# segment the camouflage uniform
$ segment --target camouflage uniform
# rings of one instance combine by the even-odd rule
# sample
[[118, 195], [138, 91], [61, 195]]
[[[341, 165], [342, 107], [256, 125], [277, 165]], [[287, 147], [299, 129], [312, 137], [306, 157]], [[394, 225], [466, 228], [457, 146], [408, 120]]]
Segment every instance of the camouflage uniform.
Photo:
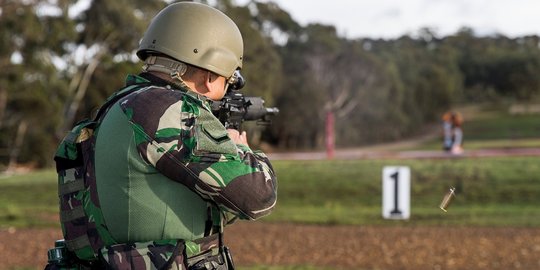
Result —
[[[147, 73], [137, 76], [129, 75], [126, 83], [131, 92], [111, 105], [95, 130], [89, 147], [94, 147], [95, 157], [84, 163], [90, 173], [82, 177], [77, 169], [61, 170], [60, 185], [69, 185], [80, 177], [91, 185], [79, 193], [70, 188], [61, 195], [61, 215], [68, 216], [66, 220], [72, 220], [76, 215], [67, 212], [82, 206], [84, 210], [87, 231], [83, 241], [66, 236], [66, 232], [80, 231], [75, 222], [63, 223], [64, 237], [78, 240], [67, 243], [70, 250], [88, 250], [88, 256], [78, 251], [77, 257], [91, 258], [97, 255], [111, 267], [125, 269], [160, 269], [164, 265], [172, 265], [174, 269], [183, 269], [187, 262], [198, 263], [188, 258], [197, 258], [203, 254], [216, 257], [220, 243], [219, 232], [224, 224], [231, 223], [236, 218], [253, 220], [268, 214], [275, 205], [277, 184], [275, 174], [267, 157], [261, 152], [251, 150], [248, 146], [234, 144], [222, 124], [212, 114], [208, 99], [184, 88], [172, 86], [160, 79]], [[70, 144], [62, 143], [56, 157], [70, 158]], [[80, 127], [75, 133], [80, 137]]]

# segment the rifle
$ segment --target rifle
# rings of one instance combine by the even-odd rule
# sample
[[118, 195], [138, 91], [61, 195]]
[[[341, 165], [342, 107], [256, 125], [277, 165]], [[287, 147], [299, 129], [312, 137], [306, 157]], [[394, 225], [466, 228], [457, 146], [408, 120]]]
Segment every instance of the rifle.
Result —
[[270, 123], [271, 117], [279, 113], [279, 109], [275, 107], [268, 108], [264, 106], [264, 100], [260, 97], [246, 97], [239, 91], [245, 84], [245, 80], [237, 70], [228, 82], [229, 85], [226, 93], [222, 100], [212, 102], [211, 105], [212, 112], [227, 129], [230, 128], [240, 130], [241, 122], [257, 120], [259, 124], [266, 124]]

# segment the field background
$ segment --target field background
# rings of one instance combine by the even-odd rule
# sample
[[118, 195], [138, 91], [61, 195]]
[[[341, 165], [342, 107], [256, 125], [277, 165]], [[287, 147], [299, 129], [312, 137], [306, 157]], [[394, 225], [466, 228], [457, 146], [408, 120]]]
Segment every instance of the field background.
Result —
[[[227, 240], [231, 245], [239, 269], [260, 269], [275, 270], [296, 269], [315, 270], [338, 269], [540, 269], [540, 163], [537, 156], [477, 158], [464, 156], [430, 159], [368, 159], [346, 160], [274, 160], [273, 164], [279, 178], [279, 198], [277, 207], [271, 215], [257, 222], [240, 222], [227, 228]], [[53, 169], [2, 177], [0, 183], [0, 269], [41, 269], [45, 261], [46, 251], [60, 235], [58, 221], [55, 174]], [[507, 111], [476, 107], [464, 108], [465, 122], [465, 149], [530, 148], [540, 147], [540, 117], [536, 115], [511, 115]], [[411, 217], [408, 221], [385, 220], [381, 217], [382, 188], [381, 183], [382, 168], [389, 165], [409, 166], [411, 170]], [[394, 145], [391, 151], [425, 150], [440, 153], [440, 139], [438, 131], [399, 148]], [[446, 214], [437, 207], [450, 186], [456, 187], [457, 196]]]

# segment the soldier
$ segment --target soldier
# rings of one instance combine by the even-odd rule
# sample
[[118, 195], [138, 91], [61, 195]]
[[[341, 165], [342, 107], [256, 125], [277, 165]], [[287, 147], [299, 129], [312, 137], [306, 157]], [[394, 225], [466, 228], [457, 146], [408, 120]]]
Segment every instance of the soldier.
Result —
[[[222, 238], [223, 227], [238, 218], [253, 220], [268, 214], [276, 203], [276, 178], [270, 162], [262, 152], [252, 151], [248, 145], [246, 133], [225, 128], [211, 112], [209, 102], [222, 98], [230, 84], [234, 84], [242, 66], [243, 44], [241, 33], [233, 21], [220, 11], [206, 5], [192, 2], [179, 2], [168, 6], [153, 18], [140, 43], [137, 55], [145, 63], [141, 74], [128, 76], [125, 88], [116, 93], [99, 111], [96, 129], [88, 134], [94, 139], [93, 158], [83, 158], [86, 171], [83, 177], [78, 169], [64, 169], [57, 164], [60, 173], [61, 217], [67, 249], [77, 255], [77, 262], [90, 268], [138, 269], [233, 269], [232, 261]], [[75, 128], [83, 153], [86, 148], [82, 129]], [[85, 189], [72, 187], [81, 176], [90, 185]], [[60, 147], [56, 157], [69, 158], [61, 149], [74, 149], [64, 145]], [[81, 198], [82, 211], [76, 211], [77, 200]], [[78, 229], [82, 219], [85, 223], [83, 233]]]

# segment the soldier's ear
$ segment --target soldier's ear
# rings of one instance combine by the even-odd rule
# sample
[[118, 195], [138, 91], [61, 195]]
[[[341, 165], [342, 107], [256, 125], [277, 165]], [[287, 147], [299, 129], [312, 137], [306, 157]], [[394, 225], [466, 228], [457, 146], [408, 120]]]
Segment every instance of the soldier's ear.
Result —
[[213, 80], [211, 72], [207, 71], [204, 74], [204, 79], [205, 85], [210, 91], [211, 84]]

